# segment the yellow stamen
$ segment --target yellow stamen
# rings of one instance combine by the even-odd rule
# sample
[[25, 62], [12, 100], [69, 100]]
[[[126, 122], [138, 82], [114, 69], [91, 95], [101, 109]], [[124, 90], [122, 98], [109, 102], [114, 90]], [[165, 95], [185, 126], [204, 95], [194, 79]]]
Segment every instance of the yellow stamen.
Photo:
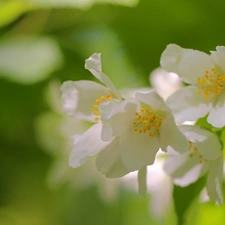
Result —
[[131, 123], [134, 125], [134, 131], [138, 131], [140, 133], [146, 133], [147, 131], [151, 131], [147, 134], [152, 137], [153, 137], [160, 132], [160, 127], [162, 123], [163, 119], [153, 112], [148, 108], [143, 109], [142, 107], [140, 110], [140, 112], [135, 112], [136, 120]]
[[212, 68], [210, 73], [206, 69], [204, 76], [202, 77], [197, 78], [197, 80], [196, 80], [200, 89], [195, 92], [198, 94], [203, 94], [205, 98], [214, 98], [221, 94], [223, 92], [225, 84], [225, 75], [218, 74], [215, 68]]

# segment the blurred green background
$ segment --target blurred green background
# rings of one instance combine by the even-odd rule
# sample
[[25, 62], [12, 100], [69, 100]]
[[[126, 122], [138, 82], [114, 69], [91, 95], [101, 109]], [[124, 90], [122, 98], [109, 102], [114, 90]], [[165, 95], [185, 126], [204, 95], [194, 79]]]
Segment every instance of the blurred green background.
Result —
[[[149, 86], [149, 75], [152, 70], [158, 67], [161, 53], [169, 43], [175, 43], [183, 47], [197, 49], [207, 52], [214, 50], [217, 45], [225, 45], [225, 1], [221, 0], [208, 1], [204, 0], [97, 0], [17, 0], [13, 1], [1, 0], [0, 6], [0, 156], [0, 225], [88, 225], [92, 224], [105, 225], [128, 225], [181, 224], [184, 220], [187, 224], [206, 225], [210, 224], [217, 225], [224, 224], [225, 219], [224, 206], [216, 206], [209, 202], [199, 203], [198, 195], [203, 186], [204, 179], [185, 189], [175, 187], [173, 192], [174, 202], [165, 199], [166, 208], [160, 206], [156, 213], [154, 209], [154, 199], [156, 194], [151, 191], [147, 197], [141, 196], [130, 187], [133, 183], [123, 184], [127, 182], [106, 179], [100, 174], [94, 171], [94, 161], [78, 169], [71, 169], [67, 164], [67, 160], [71, 146], [69, 136], [74, 133], [81, 133], [88, 127], [86, 123], [74, 121], [66, 116], [61, 110], [59, 88], [61, 83], [66, 80], [93, 79], [92, 75], [84, 69], [84, 60], [95, 52], [102, 52], [103, 70], [112, 80], [118, 88], [139, 88], [143, 86]], [[159, 187], [158, 195], [167, 190]]]

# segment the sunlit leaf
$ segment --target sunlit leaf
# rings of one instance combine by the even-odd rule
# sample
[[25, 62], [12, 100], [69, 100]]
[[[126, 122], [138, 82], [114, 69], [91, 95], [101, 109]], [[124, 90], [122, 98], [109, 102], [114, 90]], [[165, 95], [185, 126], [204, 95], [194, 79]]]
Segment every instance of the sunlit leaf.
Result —
[[56, 43], [52, 40], [48, 38], [31, 39], [29, 38], [12, 38], [0, 42], [0, 76], [4, 77], [11, 80], [21, 83], [25, 83], [30, 84], [42, 80], [46, 78], [56, 69], [61, 65], [62, 61], [62, 57], [59, 49]]
[[17, 18], [28, 9], [28, 5], [22, 0], [20, 1], [16, 0], [14, 1], [6, 1], [0, 2], [0, 27], [6, 25], [11, 22]]

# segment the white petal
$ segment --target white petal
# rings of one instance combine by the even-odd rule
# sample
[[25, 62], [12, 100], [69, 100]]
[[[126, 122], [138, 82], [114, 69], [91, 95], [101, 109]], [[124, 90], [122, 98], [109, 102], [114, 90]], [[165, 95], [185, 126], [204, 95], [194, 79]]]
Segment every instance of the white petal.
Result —
[[161, 148], [163, 151], [167, 151], [167, 147], [172, 147], [174, 151], [181, 153], [183, 153], [187, 151], [188, 149], [188, 143], [187, 139], [180, 131], [176, 125], [174, 121], [174, 119], [171, 113], [167, 112], [164, 118], [163, 119], [162, 124], [160, 128], [160, 144]]
[[75, 168], [80, 166], [84, 164], [88, 159], [90, 157], [95, 155], [103, 149], [108, 143], [109, 142], [103, 142], [101, 139], [101, 127], [102, 127], [101, 123], [97, 123], [90, 128], [84, 133], [83, 134], [76, 137], [74, 141], [74, 146], [70, 155], [69, 160], [69, 164], [70, 166]]
[[208, 116], [207, 121], [215, 127], [220, 128], [222, 128], [225, 124], [225, 92], [221, 94], [217, 100], [214, 107], [213, 107]]
[[174, 44], [170, 44], [170, 46], [169, 44], [163, 53], [162, 52], [160, 63], [163, 68], [168, 72], [173, 72], [178, 74], [183, 80], [184, 81], [190, 84], [195, 84], [198, 77], [200, 77], [204, 76], [206, 70], [211, 70], [214, 66], [213, 62], [211, 60], [210, 56], [205, 53], [196, 50], [188, 49], [181, 48], [180, 46]]
[[154, 88], [157, 92], [164, 100], [176, 91], [182, 87], [183, 87], [182, 81], [181, 80], [177, 74], [170, 72], [172, 73], [167, 72], [163, 69], [162, 68], [158, 68], [154, 70], [153, 70], [150, 75], [149, 77], [150, 81], [150, 83]]
[[210, 168], [207, 181], [207, 191], [211, 201], [212, 201], [218, 204], [223, 204], [223, 199], [222, 186], [223, 168], [223, 161], [222, 152], [221, 155], [217, 160], [211, 162]]
[[108, 120], [114, 111], [121, 102], [119, 100], [113, 99], [111, 100], [106, 102], [99, 105], [99, 109], [101, 112], [101, 120], [104, 121]]
[[174, 180], [174, 183], [180, 186], [186, 186], [194, 182], [205, 173], [208, 167], [207, 163], [199, 164], [199, 159], [197, 154], [190, 158], [189, 156], [189, 152], [183, 154], [175, 156], [169, 156], [164, 165], [164, 169], [167, 174], [171, 176]]
[[106, 96], [109, 95], [109, 90], [105, 87], [104, 86], [92, 81], [88, 81], [84, 80], [85, 81], [74, 81], [76, 82], [68, 81], [64, 82], [61, 87], [62, 97], [63, 107], [66, 113], [71, 116], [78, 119], [84, 119], [94, 121], [95, 116], [94, 115], [92, 111], [92, 105], [95, 104], [96, 99], [98, 99], [102, 96]]
[[196, 143], [196, 148], [197, 146], [199, 152], [203, 157], [205, 159], [210, 160], [214, 160], [218, 158], [220, 156], [222, 147], [218, 138], [215, 134], [209, 131], [198, 126], [193, 126], [183, 125], [178, 128], [182, 131], [182, 132], [187, 138], [189, 140], [195, 143]]
[[127, 129], [134, 129], [130, 126], [132, 126], [132, 122], [136, 119], [135, 113], [138, 109], [140, 106], [138, 102], [135, 99], [131, 98], [125, 100], [118, 105], [113, 112], [112, 116], [109, 118], [108, 122], [111, 127], [112, 127], [113, 135], [114, 137], [122, 135], [126, 132]]
[[138, 171], [138, 190], [141, 195], [146, 195], [147, 188], [146, 179], [147, 173], [147, 169], [148, 168], [144, 167], [139, 170]]
[[102, 126], [101, 138], [102, 140], [107, 142], [108, 141], [112, 141], [114, 139], [113, 132], [112, 128], [108, 122], [109, 121], [104, 121], [104, 122]]
[[121, 157], [124, 164], [127, 169], [132, 171], [141, 169], [142, 167], [153, 164], [155, 159], [156, 154], [159, 149], [159, 141], [157, 138], [148, 136], [148, 133], [143, 133], [141, 134], [132, 130], [134, 129], [132, 127], [126, 131], [125, 132], [120, 138], [120, 147]]
[[101, 135], [103, 141], [110, 141], [114, 138], [113, 136], [113, 132], [112, 127], [111, 127], [109, 122], [108, 121], [110, 118], [115, 109], [121, 102], [119, 100], [113, 99], [111, 100], [106, 102], [106, 103], [99, 105], [99, 108], [102, 114], [101, 115], [101, 119], [103, 122], [102, 134]]
[[225, 59], [225, 47], [223, 46], [217, 46], [216, 49], [216, 51], [211, 51], [211, 56], [214, 63], [219, 66], [223, 73], [225, 73], [225, 63], [224, 65]]
[[153, 90], [146, 93], [142, 93], [138, 92], [135, 94], [135, 99], [136, 99], [140, 102], [142, 102], [150, 106], [153, 110], [170, 111], [166, 105], [165, 106], [164, 100]]
[[180, 124], [186, 121], [194, 121], [204, 116], [211, 110], [212, 106], [213, 105], [209, 102], [212, 100], [204, 98], [204, 95], [196, 93], [198, 89], [197, 87], [193, 86], [190, 86], [182, 88], [173, 94], [167, 99], [166, 103], [171, 109], [175, 117], [175, 121], [179, 124]]
[[108, 76], [103, 73], [102, 74], [101, 61], [101, 54], [99, 53], [95, 53], [87, 59], [85, 61], [85, 69], [87, 69], [98, 79], [103, 83], [113, 92], [115, 96], [112, 97], [117, 97], [118, 99], [122, 99], [122, 98], [119, 92], [115, 87], [111, 80], [110, 80]]
[[119, 137], [117, 137], [108, 145], [104, 148], [104, 150], [99, 153], [96, 159], [96, 165], [99, 171], [100, 170], [104, 175], [105, 173], [106, 177], [113, 178], [121, 177], [128, 173], [130, 172], [124, 167], [124, 166], [121, 160], [121, 157], [118, 149], [119, 143]]

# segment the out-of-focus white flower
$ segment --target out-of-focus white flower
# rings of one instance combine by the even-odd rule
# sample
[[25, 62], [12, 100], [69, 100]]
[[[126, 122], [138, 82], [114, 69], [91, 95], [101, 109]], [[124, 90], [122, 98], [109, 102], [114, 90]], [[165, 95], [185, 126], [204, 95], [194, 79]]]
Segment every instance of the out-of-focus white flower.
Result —
[[105, 139], [105, 141], [113, 141], [105, 147], [98, 155], [96, 161], [97, 168], [101, 171], [108, 177], [119, 177], [131, 171], [139, 170], [146, 166], [154, 163], [155, 156], [160, 147], [163, 151], [167, 151], [167, 146], [172, 146], [177, 151], [181, 153], [185, 152], [188, 148], [188, 144], [186, 139], [179, 130], [176, 125], [170, 110], [165, 104], [162, 98], [156, 93], [156, 92], [152, 91], [147, 93], [136, 93], [135, 98], [126, 99], [117, 106], [107, 121], [110, 129], [104, 131], [109, 132], [110, 135], [105, 135], [110, 139]]
[[120, 94], [111, 81], [102, 71], [101, 61], [100, 54], [95, 53], [85, 61], [85, 68], [89, 70], [102, 84], [92, 81], [85, 80], [75, 81], [67, 81], [63, 83], [61, 87], [63, 106], [64, 111], [69, 115], [77, 119], [88, 120], [94, 122], [100, 120], [101, 113], [99, 109], [99, 105], [103, 104], [108, 101], [115, 99], [121, 100], [122, 98]]
[[[146, 181], [147, 185], [147, 190], [150, 194], [150, 210], [159, 221], [164, 221], [170, 207], [171, 207], [172, 203], [172, 190], [173, 186], [170, 179], [169, 178], [163, 169], [164, 161], [164, 157], [165, 153], [161, 151], [159, 151], [156, 155], [155, 161], [153, 165], [147, 167], [147, 177]], [[127, 189], [138, 191], [139, 188], [137, 182], [137, 178], [138, 174], [137, 171], [135, 171], [128, 174], [120, 179], [121, 184]]]
[[150, 81], [150, 83], [160, 96], [165, 100], [166, 100], [168, 96], [169, 96], [182, 87], [183, 87], [182, 81], [181, 80], [177, 74], [171, 72], [167, 72], [163, 69], [161, 68], [157, 68], [151, 72], [149, 77]]
[[202, 176], [208, 172], [207, 185], [207, 191], [209, 196], [212, 201], [218, 204], [223, 204], [222, 186], [223, 164], [222, 148], [217, 136], [209, 131], [196, 126], [181, 125], [180, 129], [189, 141], [189, 151], [179, 155], [169, 156], [164, 166], [164, 171], [174, 179], [174, 183], [180, 186], [186, 186], [194, 182]]
[[214, 126], [219, 128], [225, 126], [225, 117], [223, 116], [225, 113], [225, 91], [224, 87], [225, 83], [225, 47], [221, 46], [217, 46], [215, 51], [211, 51], [211, 55], [195, 50], [189, 49], [184, 49], [174, 44], [169, 44], [162, 54], [161, 59], [161, 66], [167, 71], [177, 73], [183, 81], [191, 85], [179, 90], [172, 95], [167, 99], [167, 103], [173, 112], [177, 123], [182, 123], [187, 120], [194, 121], [201, 117], [202, 117], [209, 113], [208, 122]]
[[[65, 112], [69, 115], [77, 119], [88, 120], [92, 122], [97, 122], [91, 128], [81, 135], [75, 135], [73, 139], [73, 149], [69, 158], [69, 165], [75, 168], [80, 166], [85, 163], [88, 158], [95, 155], [103, 149], [108, 143], [102, 141], [101, 136], [105, 137], [105, 129], [109, 130], [108, 129], [107, 124], [103, 122], [110, 116], [112, 109], [123, 99], [120, 94], [111, 81], [102, 71], [101, 61], [100, 54], [95, 53], [85, 61], [85, 68], [89, 70], [103, 85], [92, 81], [83, 80], [79, 81], [67, 81], [63, 83], [61, 87], [62, 95], [63, 107]], [[104, 115], [102, 115], [101, 107], [107, 103], [108, 107], [104, 107]]]

